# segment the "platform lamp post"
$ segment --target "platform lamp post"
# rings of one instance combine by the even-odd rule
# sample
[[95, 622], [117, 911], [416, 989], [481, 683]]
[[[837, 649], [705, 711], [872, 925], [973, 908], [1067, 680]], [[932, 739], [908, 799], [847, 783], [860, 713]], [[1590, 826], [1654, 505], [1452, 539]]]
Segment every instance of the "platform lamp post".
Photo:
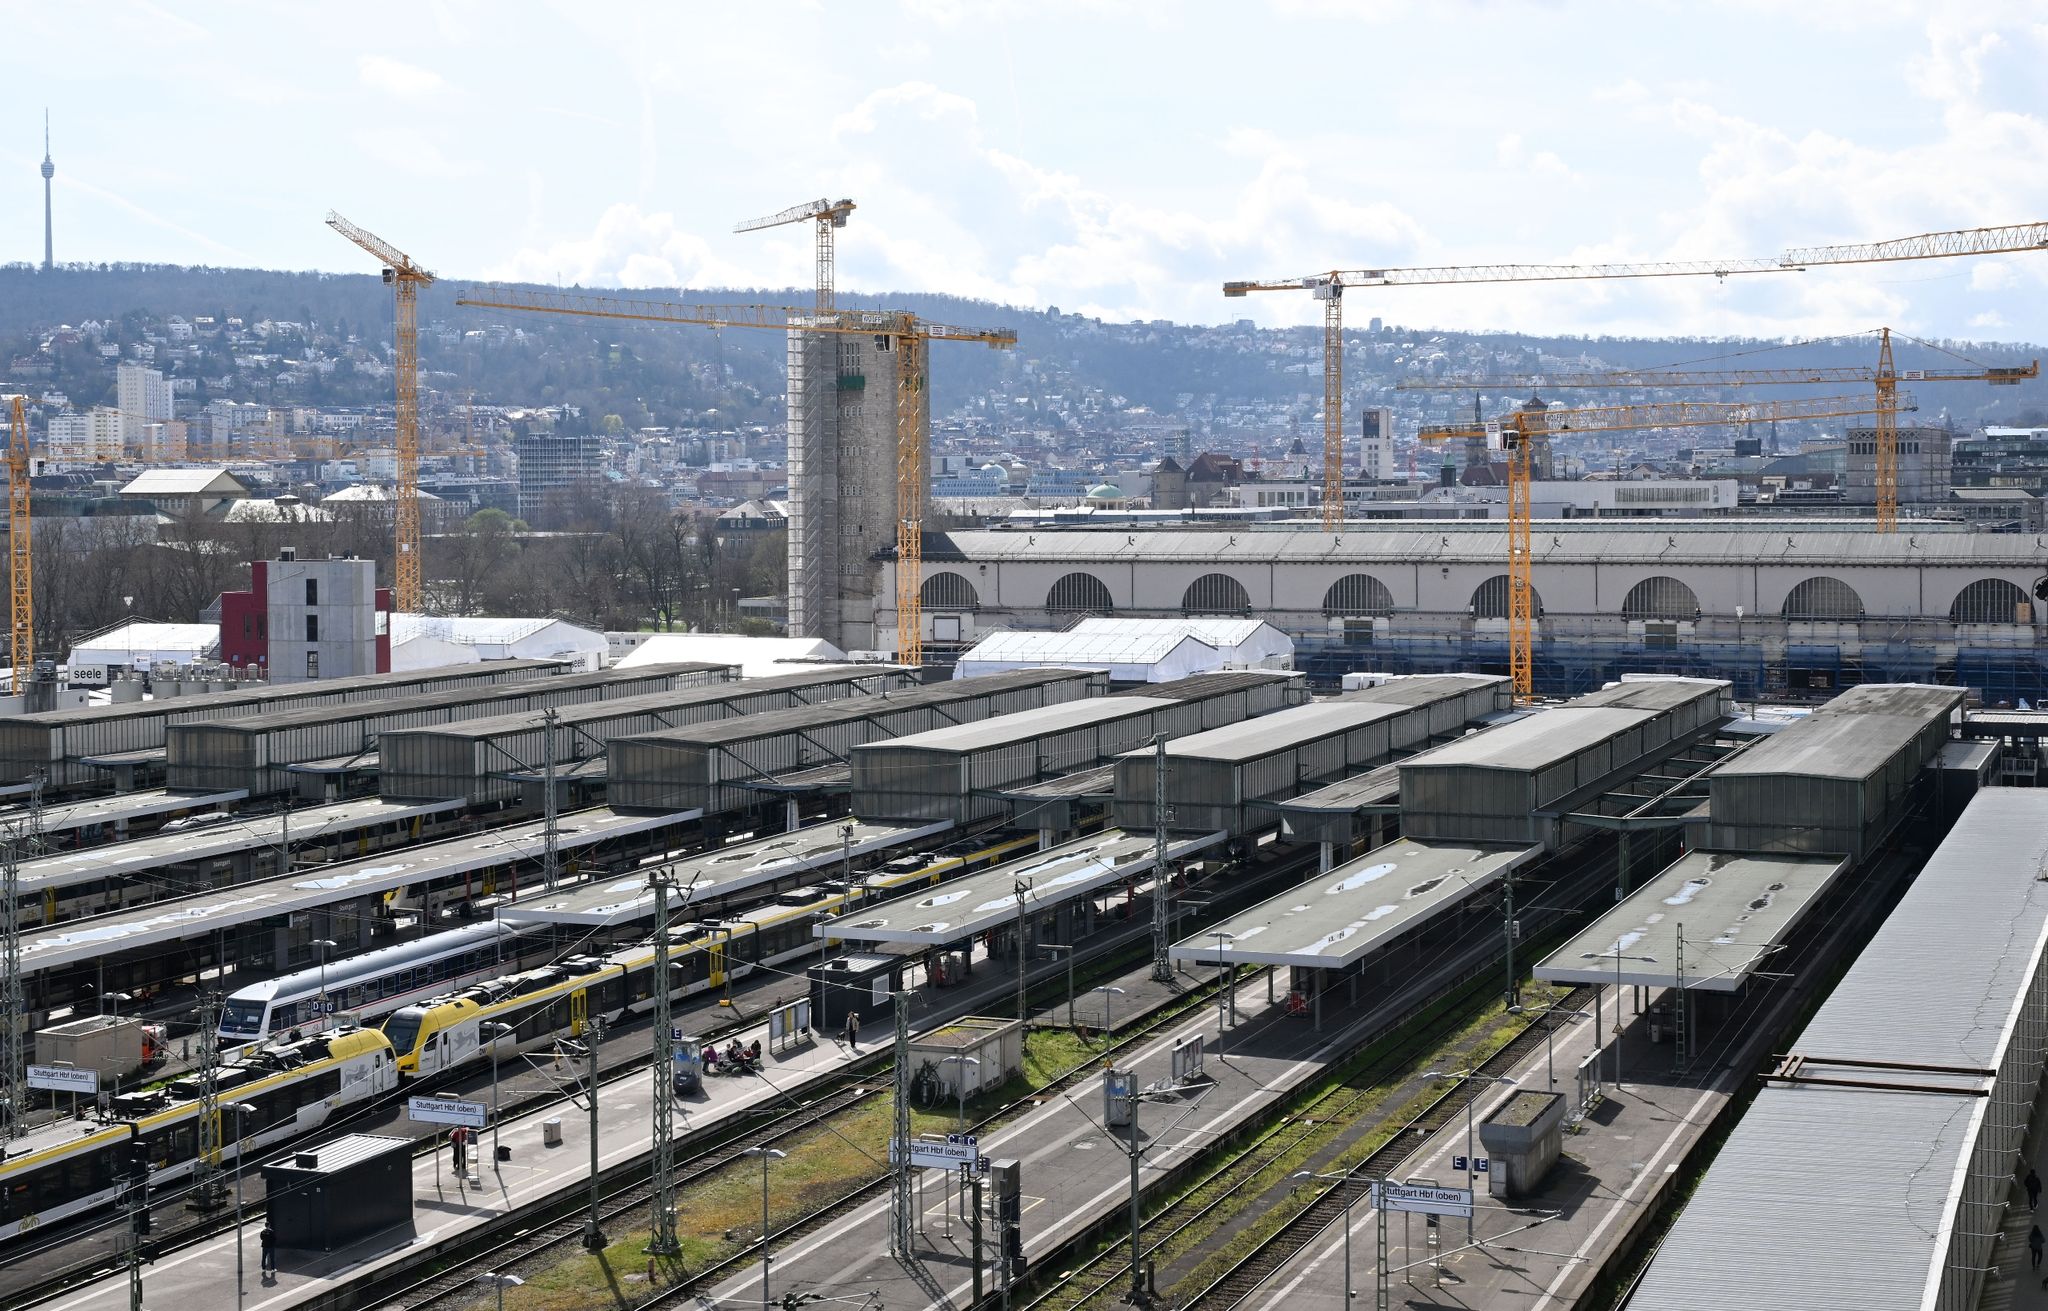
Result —
[[1091, 990], [1104, 996], [1104, 1040], [1108, 1041], [1113, 1027], [1111, 1009], [1113, 996], [1125, 994], [1124, 988], [1110, 985], [1102, 985]]
[[1335, 1183], [1344, 1190], [1343, 1299], [1347, 1308], [1354, 1295], [1351, 1237], [1353, 1190], [1349, 1171], [1338, 1173], [1319, 1173], [1311, 1171], [1298, 1171], [1292, 1177], [1297, 1180], [1317, 1180]]
[[1226, 1009], [1232, 1002], [1230, 980], [1230, 966], [1227, 955], [1228, 944], [1236, 939], [1236, 934], [1220, 930], [1212, 930], [1206, 936], [1216, 940], [1219, 976], [1218, 991], [1218, 1056], [1222, 1057], [1226, 1032]]
[[320, 1028], [324, 1030], [328, 1025], [328, 996], [325, 984], [325, 971], [329, 952], [338, 948], [338, 942], [323, 938], [314, 940], [310, 944], [317, 950], [319, 975], [317, 1001], [320, 1017]]
[[499, 1055], [497, 1047], [497, 1040], [514, 1032], [513, 1027], [504, 1023], [487, 1021], [479, 1026], [480, 1034], [490, 1045], [492, 1080], [492, 1113], [491, 1117], [492, 1139], [492, 1152], [494, 1172], [499, 1169], [499, 1124], [501, 1107], [499, 1085]]
[[1041, 950], [1056, 953], [1056, 958], [1064, 957], [1067, 965], [1068, 997], [1068, 1026], [1070, 1030], [1075, 1029], [1075, 980], [1074, 973], [1076, 944], [1040, 943]]
[[256, 1107], [247, 1103], [235, 1102], [227, 1104], [222, 1108], [233, 1112], [235, 1118], [236, 1144], [234, 1179], [237, 1293], [236, 1302], [237, 1311], [241, 1311], [244, 1298], [244, 1246], [243, 1239], [244, 1217], [242, 1180], [246, 1143], [243, 1116], [256, 1111]]
[[[1525, 1015], [1537, 1020], [1542, 1020], [1559, 1015], [1574, 1019], [1593, 1018], [1589, 1012], [1559, 1007], [1548, 1007], [1533, 1009], [1520, 1005], [1508, 1007], [1507, 1014]], [[1545, 1031], [1546, 1045], [1546, 1073], [1549, 1086], [1554, 1089], [1556, 1085], [1554, 1062], [1554, 1045], [1555, 1025], [1546, 1025]]]
[[770, 1292], [769, 1285], [771, 1254], [770, 1250], [769, 1173], [770, 1160], [786, 1158], [787, 1153], [777, 1149], [757, 1146], [745, 1148], [743, 1154], [749, 1156], [758, 1156], [762, 1163], [762, 1289], [761, 1304], [764, 1311], [770, 1306]]
[[494, 1272], [480, 1276], [477, 1282], [492, 1284], [496, 1291], [496, 1301], [497, 1311], [504, 1311], [504, 1288], [523, 1286], [524, 1280], [519, 1277], [508, 1273]]
[[[1479, 1095], [1476, 1090], [1467, 1100], [1466, 1188], [1469, 1195], [1473, 1190], [1475, 1175], [1476, 1104]], [[1430, 1070], [1421, 1075], [1426, 1079], [1440, 1078], [1466, 1080], [1478, 1080], [1488, 1084], [1516, 1085], [1519, 1081], [1509, 1076], [1485, 1074], [1475, 1069], [1458, 1071]], [[1468, 1212], [1467, 1237], [1468, 1246], [1474, 1241], [1474, 1215]]]
[[[1019, 971], [1018, 988], [1018, 1019], [1021, 1029], [1028, 1027], [1026, 948], [1028, 921], [1028, 897], [1034, 884], [1029, 877], [1018, 877], [1013, 885], [1018, 907], [1017, 936], [1017, 955]], [[1020, 1052], [1025, 1035], [1020, 1031]]]

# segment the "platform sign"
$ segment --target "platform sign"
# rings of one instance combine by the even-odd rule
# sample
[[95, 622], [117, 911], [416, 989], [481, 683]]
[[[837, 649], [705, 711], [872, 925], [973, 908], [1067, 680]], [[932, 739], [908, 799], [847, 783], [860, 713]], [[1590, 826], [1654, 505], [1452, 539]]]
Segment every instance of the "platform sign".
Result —
[[1471, 1217], [1473, 1213], [1473, 1194], [1471, 1189], [1395, 1183], [1388, 1180], [1374, 1183], [1373, 1204], [1383, 1211], [1411, 1212], [1439, 1216]]
[[412, 1096], [408, 1102], [408, 1115], [411, 1121], [455, 1125], [481, 1129], [488, 1126], [489, 1106], [483, 1103], [425, 1096]]
[[99, 1090], [99, 1076], [97, 1070], [60, 1066], [27, 1065], [26, 1080], [30, 1088], [95, 1096]]
[[[910, 1142], [908, 1151], [909, 1163], [914, 1168], [950, 1169], [961, 1166], [976, 1167], [986, 1159], [979, 1151], [976, 1137], [952, 1135], [949, 1141], [915, 1139]], [[896, 1164], [902, 1157], [902, 1145], [900, 1141], [892, 1141], [890, 1155], [891, 1165]]]

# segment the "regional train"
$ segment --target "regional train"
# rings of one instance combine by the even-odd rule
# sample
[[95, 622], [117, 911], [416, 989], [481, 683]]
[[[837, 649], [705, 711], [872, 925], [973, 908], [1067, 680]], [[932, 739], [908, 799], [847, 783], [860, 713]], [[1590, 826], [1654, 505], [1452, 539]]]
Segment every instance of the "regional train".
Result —
[[[541, 968], [512, 973], [396, 1010], [384, 1023], [402, 1078], [430, 1078], [474, 1061], [522, 1050], [575, 1034], [592, 1018], [613, 1022], [652, 1006], [654, 945], [649, 941], [601, 954], [573, 955]], [[1035, 838], [1015, 838], [986, 845], [964, 844], [934, 860], [908, 856], [885, 863], [858, 887], [834, 881], [786, 890], [769, 903], [739, 914], [670, 926], [671, 998], [714, 991], [763, 967], [776, 967], [820, 951], [827, 941], [814, 936], [813, 927], [878, 895], [941, 880], [1035, 848]]]
[[[43, 1125], [10, 1142], [0, 1166], [0, 1242], [115, 1202], [122, 1196], [126, 1174], [139, 1153], [149, 1166], [152, 1186], [186, 1179], [196, 1168], [200, 1125], [200, 1089], [197, 1077], [185, 1077], [160, 1088], [112, 1096], [104, 1113]], [[389, 1041], [377, 1030], [347, 1029], [247, 1048], [218, 1068], [218, 1133], [222, 1161], [295, 1138], [398, 1088], [397, 1067]], [[238, 1114], [225, 1108], [235, 1105], [249, 1107]]]
[[249, 985], [230, 994], [224, 1003], [217, 1034], [225, 1044], [246, 1043], [299, 1029], [327, 1027], [337, 1014], [367, 1021], [446, 990], [495, 977], [546, 938], [546, 926], [489, 922], [460, 927]]

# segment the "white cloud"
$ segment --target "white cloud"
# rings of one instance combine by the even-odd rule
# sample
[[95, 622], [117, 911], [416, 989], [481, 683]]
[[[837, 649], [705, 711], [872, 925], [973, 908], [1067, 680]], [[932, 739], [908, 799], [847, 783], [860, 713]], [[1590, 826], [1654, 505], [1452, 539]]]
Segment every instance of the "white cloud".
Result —
[[486, 273], [493, 280], [641, 288], [736, 287], [749, 282], [744, 269], [715, 255], [706, 240], [679, 230], [673, 213], [648, 213], [635, 204], [614, 204], [604, 212], [590, 236], [528, 247]]
[[2014, 287], [2018, 282], [2018, 276], [2008, 263], [1997, 260], [1988, 260], [1971, 264], [1969, 286], [1972, 291], [1996, 291]]
[[396, 98], [406, 100], [419, 100], [431, 97], [446, 89], [446, 82], [439, 74], [431, 70], [379, 55], [364, 55], [357, 60], [359, 81], [365, 86]]

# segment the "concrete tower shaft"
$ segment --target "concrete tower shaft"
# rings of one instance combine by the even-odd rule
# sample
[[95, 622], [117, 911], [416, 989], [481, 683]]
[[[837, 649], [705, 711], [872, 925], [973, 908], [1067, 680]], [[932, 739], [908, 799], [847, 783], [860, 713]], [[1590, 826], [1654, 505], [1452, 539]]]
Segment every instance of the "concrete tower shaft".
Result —
[[49, 272], [53, 267], [53, 249], [52, 180], [54, 176], [55, 168], [50, 152], [48, 112], [46, 108], [45, 119], [45, 156], [40, 166], [41, 175], [45, 185], [45, 252], [42, 269]]

